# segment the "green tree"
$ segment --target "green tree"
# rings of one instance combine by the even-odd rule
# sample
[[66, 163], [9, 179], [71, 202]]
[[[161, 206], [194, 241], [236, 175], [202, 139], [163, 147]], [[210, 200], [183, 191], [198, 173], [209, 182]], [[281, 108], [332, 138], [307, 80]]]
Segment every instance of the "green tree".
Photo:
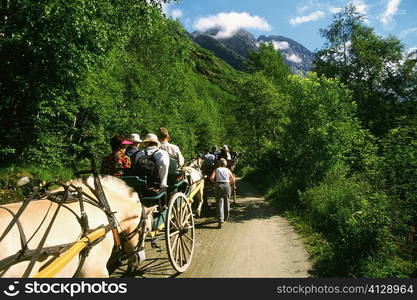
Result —
[[241, 141], [247, 145], [248, 156], [255, 160], [259, 158], [261, 152], [268, 142], [275, 141], [280, 133], [280, 127], [284, 117], [285, 104], [283, 95], [278, 92], [276, 88], [267, 77], [264, 76], [261, 72], [257, 72], [248, 79], [241, 82], [241, 96], [236, 107], [235, 114], [243, 114], [244, 118], [239, 118], [239, 125], [243, 133]]
[[363, 24], [363, 16], [358, 13], [353, 5], [349, 5], [336, 15], [328, 29], [321, 30], [321, 34], [327, 41], [324, 47], [316, 53], [314, 64], [316, 72], [320, 75], [325, 75], [333, 78], [337, 77], [353, 91], [353, 99], [357, 102], [359, 116], [365, 127], [370, 129], [375, 134], [380, 136], [396, 125], [399, 117], [405, 114], [411, 119], [415, 114], [415, 109], [409, 109], [408, 101], [416, 102], [416, 84], [416, 61], [404, 55], [404, 48], [400, 41], [394, 37], [383, 38], [376, 35], [373, 29]]
[[302, 191], [307, 187], [313, 186], [320, 181], [330, 171], [347, 172], [352, 165], [363, 165], [355, 161], [361, 158], [351, 156], [356, 148], [362, 148], [367, 144], [366, 133], [361, 128], [355, 114], [356, 104], [352, 102], [350, 92], [336, 80], [318, 76], [312, 72], [307, 78], [291, 75], [289, 88], [292, 92], [288, 110], [286, 115], [289, 120], [285, 125], [279, 141], [281, 156], [287, 163], [288, 167], [285, 173], [294, 183], [296, 187]]
[[282, 54], [273, 47], [272, 43], [262, 43], [257, 51], [251, 51], [249, 54], [249, 59], [253, 62], [248, 64], [248, 71], [253, 73], [256, 72], [260, 72], [274, 82], [277, 86], [281, 86], [285, 84], [287, 77], [291, 74], [290, 70], [288, 66], [284, 61]]
[[151, 22], [155, 14], [159, 14], [159, 1], [133, 0], [124, 1], [96, 0], [78, 0], [74, 1], [52, 0], [39, 1], [18, 0], [2, 2], [2, 16], [0, 20], [0, 49], [1, 53], [0, 68], [0, 136], [1, 160], [6, 161], [12, 158], [18, 158], [46, 165], [60, 164], [74, 130], [79, 127], [80, 101], [77, 89], [90, 71], [100, 65], [106, 64], [109, 52], [116, 47], [123, 47], [130, 39], [133, 32], [138, 32], [142, 35], [149, 35], [152, 31]]

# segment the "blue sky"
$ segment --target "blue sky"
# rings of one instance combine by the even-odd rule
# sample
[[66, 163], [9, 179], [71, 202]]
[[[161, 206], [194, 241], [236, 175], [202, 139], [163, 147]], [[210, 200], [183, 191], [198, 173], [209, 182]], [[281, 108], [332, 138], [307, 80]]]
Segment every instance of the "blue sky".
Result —
[[324, 41], [319, 34], [319, 28], [327, 28], [331, 21], [334, 13], [349, 3], [353, 3], [361, 13], [365, 15], [367, 25], [373, 27], [378, 35], [385, 37], [393, 34], [402, 41], [406, 49], [411, 49], [417, 47], [417, 0], [180, 0], [178, 4], [174, 2], [164, 6], [165, 13], [172, 18], [179, 19], [187, 31], [191, 32], [198, 29], [203, 30], [215, 25], [223, 27], [221, 34], [226, 37], [237, 29], [244, 28], [254, 34], [256, 38], [260, 35], [282, 35], [294, 39], [312, 51], [323, 47]]

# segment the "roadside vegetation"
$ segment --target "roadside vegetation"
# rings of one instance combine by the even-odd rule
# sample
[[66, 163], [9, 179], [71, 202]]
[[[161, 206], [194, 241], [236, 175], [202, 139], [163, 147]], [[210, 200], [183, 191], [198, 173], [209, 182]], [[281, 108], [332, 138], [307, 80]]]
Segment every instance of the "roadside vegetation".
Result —
[[[267, 199], [281, 210], [305, 236], [307, 246], [314, 263], [314, 275], [321, 277], [417, 277], [417, 239], [414, 232], [417, 222], [417, 187], [416, 82], [416, 54], [406, 54], [399, 40], [393, 37], [381, 38], [362, 22], [362, 17], [350, 5], [334, 17], [334, 22], [321, 33], [328, 41], [317, 54], [314, 72], [304, 78], [290, 74], [284, 80], [277, 70], [274, 75], [266, 66], [259, 71], [282, 92], [278, 107], [271, 108], [282, 115], [266, 130], [262, 130], [264, 143], [259, 144], [249, 167], [244, 170], [247, 179], [257, 181], [267, 195]], [[267, 136], [275, 132], [276, 137]]]

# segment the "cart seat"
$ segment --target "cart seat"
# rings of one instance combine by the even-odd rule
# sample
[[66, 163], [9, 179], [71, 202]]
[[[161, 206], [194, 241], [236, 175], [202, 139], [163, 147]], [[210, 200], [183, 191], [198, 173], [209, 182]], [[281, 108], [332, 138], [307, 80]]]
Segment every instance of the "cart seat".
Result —
[[157, 203], [156, 201], [159, 200], [166, 195], [166, 191], [164, 190], [151, 190], [147, 185], [147, 181], [137, 176], [120, 176], [119, 178], [123, 180], [138, 193], [140, 199], [142, 203], [146, 206], [151, 206]]

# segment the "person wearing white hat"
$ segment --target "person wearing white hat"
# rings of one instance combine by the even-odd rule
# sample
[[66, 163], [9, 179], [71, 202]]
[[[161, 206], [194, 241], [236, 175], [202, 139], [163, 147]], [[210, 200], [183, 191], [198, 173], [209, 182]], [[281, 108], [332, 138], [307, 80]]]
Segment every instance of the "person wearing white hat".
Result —
[[225, 158], [228, 163], [229, 166], [229, 163], [232, 159], [231, 155], [229, 151], [229, 149], [227, 145], [223, 145], [221, 149], [220, 153], [218, 157], [218, 159]]
[[145, 138], [142, 142], [145, 148], [145, 149], [138, 152], [135, 158], [135, 162], [133, 164], [133, 169], [140, 169], [139, 163], [143, 161], [143, 157], [148, 157], [155, 161], [157, 168], [158, 177], [159, 181], [158, 183], [160, 188], [164, 188], [167, 187], [167, 182], [169, 162], [170, 161], [169, 154], [164, 150], [160, 149], [160, 143], [156, 135], [152, 133], [148, 133]]
[[142, 141], [140, 138], [139, 134], [133, 133], [129, 136], [129, 141], [133, 142], [132, 143], [132, 145], [129, 145], [126, 150], [125, 154], [131, 158], [131, 162], [135, 160], [135, 157], [139, 150], [139, 146]]

